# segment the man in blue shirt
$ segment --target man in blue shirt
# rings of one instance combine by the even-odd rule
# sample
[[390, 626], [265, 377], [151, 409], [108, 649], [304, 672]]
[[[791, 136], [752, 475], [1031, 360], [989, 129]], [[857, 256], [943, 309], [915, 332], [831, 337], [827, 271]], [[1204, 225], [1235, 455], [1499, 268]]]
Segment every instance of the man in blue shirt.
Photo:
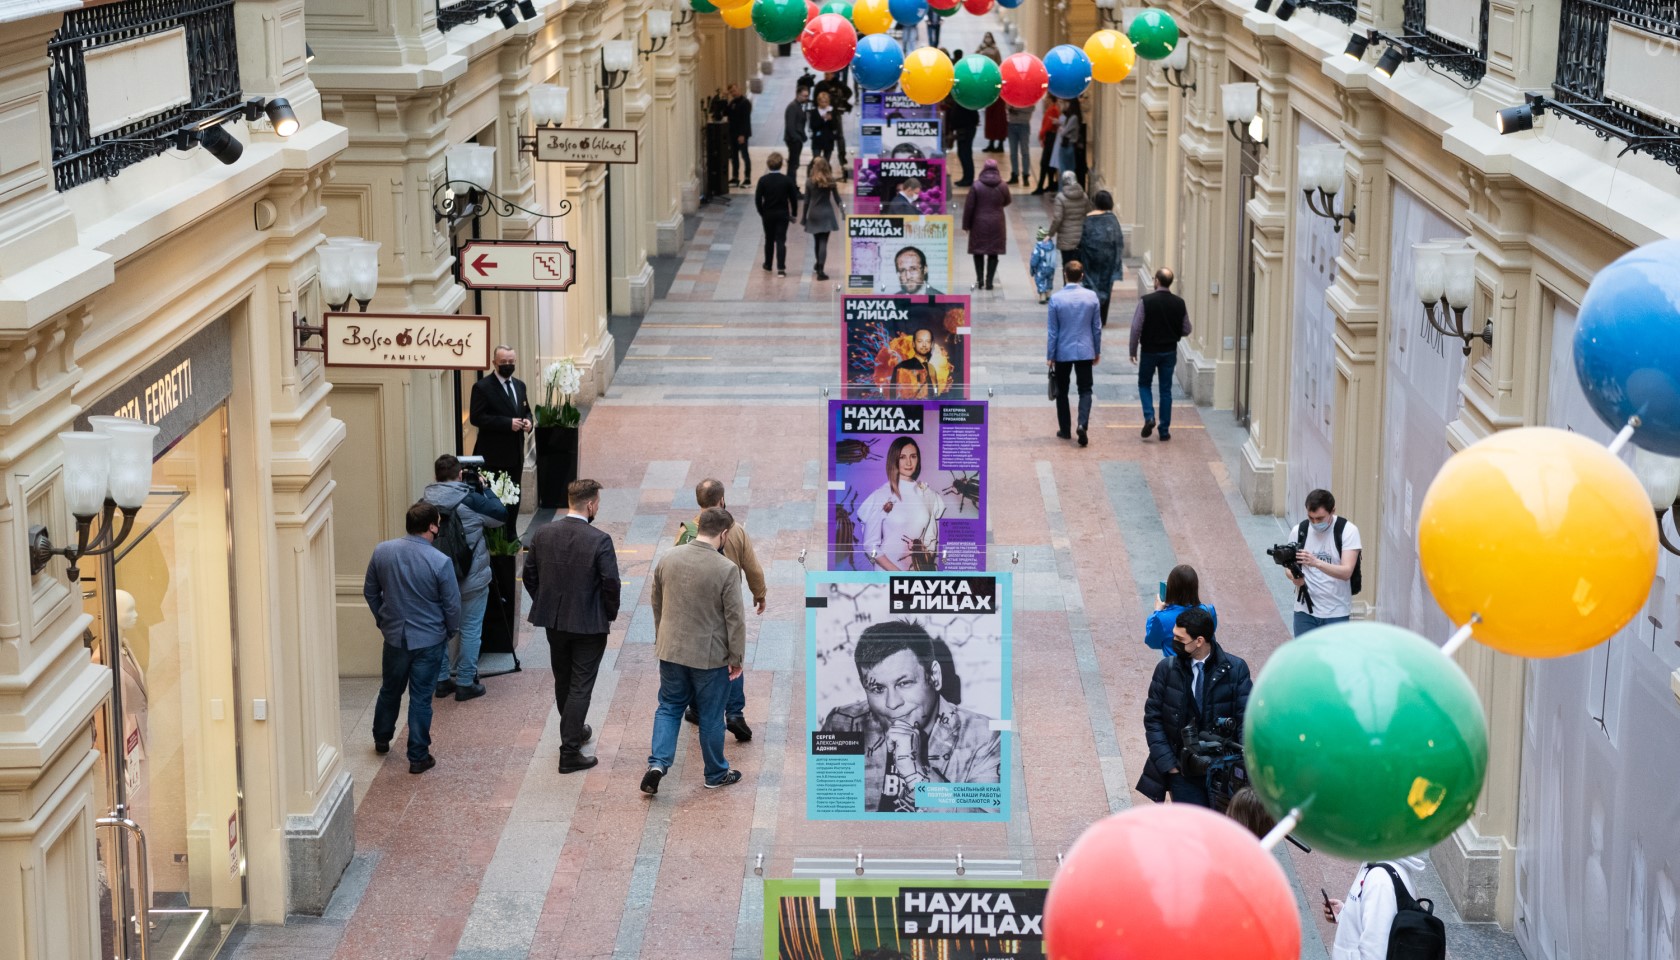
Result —
[[371, 556], [364, 582], [364, 596], [383, 636], [383, 680], [376, 704], [373, 728], [376, 752], [388, 753], [405, 685], [409, 692], [407, 753], [412, 774], [422, 774], [437, 763], [429, 751], [433, 696], [447, 640], [461, 625], [461, 598], [451, 559], [433, 546], [441, 518], [436, 506], [423, 500], [409, 507], [405, 520], [407, 536], [379, 543]]
[[1048, 309], [1047, 365], [1054, 373], [1058, 422], [1057, 438], [1069, 439], [1071, 422], [1069, 399], [1070, 377], [1076, 373], [1079, 393], [1077, 440], [1081, 448], [1088, 444], [1087, 428], [1093, 397], [1093, 369], [1100, 361], [1101, 335], [1101, 308], [1097, 293], [1081, 284], [1084, 275], [1083, 264], [1072, 259], [1063, 266], [1068, 284], [1050, 298]]

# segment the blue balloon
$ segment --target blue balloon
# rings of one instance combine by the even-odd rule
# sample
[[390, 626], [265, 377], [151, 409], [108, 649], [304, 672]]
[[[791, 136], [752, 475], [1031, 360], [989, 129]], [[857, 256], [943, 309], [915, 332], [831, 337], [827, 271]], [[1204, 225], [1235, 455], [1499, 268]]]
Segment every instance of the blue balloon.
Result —
[[1048, 74], [1048, 91], [1052, 96], [1062, 99], [1075, 99], [1085, 91], [1092, 79], [1092, 63], [1081, 48], [1068, 44], [1063, 44], [1052, 48], [1043, 56], [1043, 62]]
[[1577, 378], [1595, 412], [1611, 429], [1620, 430], [1633, 415], [1642, 418], [1632, 442], [1649, 451], [1680, 458], [1680, 239], [1667, 239], [1632, 250], [1599, 272], [1593, 279], [1580, 308], [1574, 342], [1574, 356]]
[[905, 26], [913, 25], [922, 22], [929, 12], [929, 5], [927, 0], [889, 0], [889, 12], [896, 23]]
[[997, 6], [1008, 9], [1018, 8], [1025, 0], [996, 0]]
[[870, 90], [884, 90], [899, 83], [905, 56], [898, 44], [888, 34], [872, 34], [859, 39], [852, 63], [854, 74], [860, 86]]

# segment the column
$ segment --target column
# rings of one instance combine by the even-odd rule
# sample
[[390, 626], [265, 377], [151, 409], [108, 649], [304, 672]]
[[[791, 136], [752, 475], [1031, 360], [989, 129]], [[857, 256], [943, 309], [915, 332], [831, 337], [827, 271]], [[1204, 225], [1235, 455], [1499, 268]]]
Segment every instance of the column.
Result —
[[1219, 85], [1225, 73], [1224, 12], [1214, 8], [1202, 8], [1185, 19], [1186, 34], [1194, 38], [1190, 68], [1195, 89], [1182, 98], [1182, 130], [1177, 143], [1183, 157], [1182, 245], [1170, 265], [1179, 273], [1178, 293], [1185, 298], [1193, 321], [1193, 333], [1183, 346], [1184, 363], [1179, 375], [1196, 402], [1229, 408], [1232, 391], [1232, 352], [1223, 346], [1236, 335], [1236, 298], [1220, 296], [1223, 290], [1237, 291], [1229, 263], [1238, 225], [1230, 216], [1226, 198], [1228, 137]]

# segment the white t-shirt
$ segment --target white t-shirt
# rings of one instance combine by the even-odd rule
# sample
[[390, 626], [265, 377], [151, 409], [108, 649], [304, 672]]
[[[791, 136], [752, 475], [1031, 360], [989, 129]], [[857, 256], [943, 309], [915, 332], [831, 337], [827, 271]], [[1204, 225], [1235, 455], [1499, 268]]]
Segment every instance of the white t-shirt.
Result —
[[[1302, 570], [1314, 608], [1309, 611], [1304, 603], [1297, 599], [1294, 610], [1322, 618], [1345, 617], [1351, 614], [1352, 593], [1350, 581], [1333, 577], [1318, 568], [1303, 567]], [[1329, 527], [1321, 534], [1309, 523], [1304, 549], [1325, 563], [1339, 565], [1343, 558], [1336, 552], [1334, 526], [1337, 518], [1332, 514]], [[1358, 529], [1352, 522], [1346, 522], [1342, 534], [1341, 551], [1361, 550], [1362, 546]]]

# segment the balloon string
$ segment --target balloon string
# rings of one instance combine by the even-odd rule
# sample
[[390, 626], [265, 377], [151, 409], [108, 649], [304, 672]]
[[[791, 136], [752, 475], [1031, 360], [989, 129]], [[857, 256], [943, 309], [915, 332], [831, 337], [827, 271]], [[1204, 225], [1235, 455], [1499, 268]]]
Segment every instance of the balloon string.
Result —
[[1473, 626], [1481, 622], [1480, 614], [1472, 614], [1470, 621], [1460, 627], [1442, 647], [1441, 651], [1444, 656], [1451, 657], [1471, 638]]
[[1609, 452], [1613, 455], [1618, 455], [1622, 449], [1629, 441], [1642, 422], [1640, 416], [1632, 416], [1608, 446]]
[[1299, 808], [1294, 808], [1268, 832], [1260, 842], [1262, 849], [1270, 852], [1280, 843], [1299, 825], [1301, 814]]

